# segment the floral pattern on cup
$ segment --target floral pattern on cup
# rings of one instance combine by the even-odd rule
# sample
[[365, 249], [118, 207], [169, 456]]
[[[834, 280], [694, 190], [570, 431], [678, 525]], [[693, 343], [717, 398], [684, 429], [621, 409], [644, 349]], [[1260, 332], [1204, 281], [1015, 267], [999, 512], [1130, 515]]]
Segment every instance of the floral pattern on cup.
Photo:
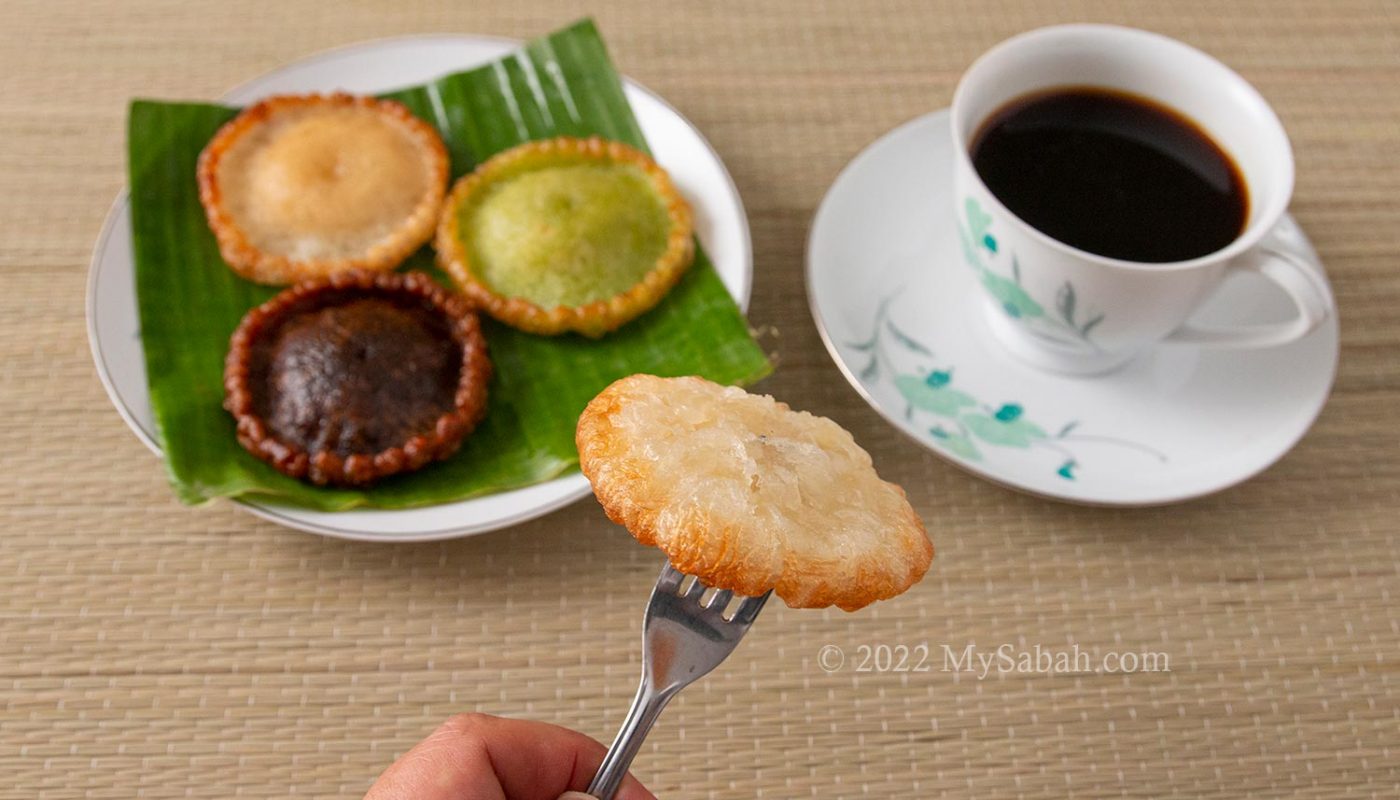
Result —
[[[1093, 330], [1105, 320], [1104, 313], [1086, 312], [1081, 308], [1078, 294], [1070, 280], [1060, 286], [1052, 303], [1046, 304], [1032, 297], [1022, 285], [1021, 266], [1015, 254], [1003, 255], [996, 237], [991, 230], [993, 219], [973, 197], [964, 200], [964, 211], [958, 229], [965, 262], [977, 272], [981, 284], [1008, 317], [1024, 326], [1032, 334], [1060, 345], [1099, 351], [1092, 338]], [[1010, 260], [1010, 276], [1001, 274], [991, 268], [990, 263], [1004, 264], [1008, 256]], [[1047, 304], [1053, 313], [1046, 313]]]
[[877, 310], [869, 336], [860, 341], [846, 343], [849, 348], [867, 354], [869, 359], [858, 378], [869, 385], [887, 379], [906, 403], [904, 414], [908, 420], [931, 418], [927, 433], [936, 446], [968, 461], [983, 461], [983, 448], [992, 447], [1016, 450], [1046, 449], [1060, 456], [1055, 472], [1063, 480], [1076, 481], [1081, 462], [1076, 452], [1076, 443], [1089, 442], [1114, 445], [1135, 450], [1159, 462], [1167, 462], [1167, 456], [1149, 446], [1114, 437], [1084, 434], [1078, 419], [1062, 423], [1053, 434], [1026, 416], [1026, 409], [1020, 402], [982, 403], [976, 396], [955, 384], [955, 367], [938, 363], [933, 350], [905, 332], [891, 317], [891, 308], [901, 291], [884, 298]]

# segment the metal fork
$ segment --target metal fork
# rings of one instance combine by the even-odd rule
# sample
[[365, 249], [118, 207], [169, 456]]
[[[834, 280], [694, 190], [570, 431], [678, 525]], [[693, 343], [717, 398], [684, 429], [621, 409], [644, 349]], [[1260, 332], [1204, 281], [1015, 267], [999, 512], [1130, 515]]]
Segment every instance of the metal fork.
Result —
[[611, 800], [648, 733], [667, 703], [683, 688], [714, 669], [732, 652], [758, 615], [772, 591], [758, 597], [744, 597], [730, 618], [723, 616], [734, 595], [729, 590], [719, 590], [702, 606], [701, 598], [709, 588], [696, 578], [682, 593], [681, 588], [687, 576], [667, 563], [657, 581], [644, 618], [644, 666], [641, 682], [628, 715], [587, 791], [600, 800]]

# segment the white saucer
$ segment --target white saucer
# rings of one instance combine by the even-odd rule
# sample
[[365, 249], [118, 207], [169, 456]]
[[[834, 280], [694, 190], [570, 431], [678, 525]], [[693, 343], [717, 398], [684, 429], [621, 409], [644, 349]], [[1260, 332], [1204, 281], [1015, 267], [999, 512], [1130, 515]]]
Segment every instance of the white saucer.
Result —
[[[1036, 370], [1011, 357], [992, 338], [969, 272], [958, 255], [951, 198], [951, 140], [946, 110], [914, 120], [882, 137], [851, 162], [832, 185], [815, 218], [808, 245], [807, 284], [813, 316], [830, 353], [853, 386], [882, 416], [928, 449], [985, 479], [1042, 496], [1080, 503], [1125, 506], [1166, 504], [1221, 490], [1261, 472], [1288, 451], [1309, 428], [1328, 396], [1338, 362], [1338, 328], [1335, 316], [1305, 338], [1285, 346], [1261, 350], [1206, 349], [1187, 345], [1162, 345], [1116, 372], [1096, 377], [1066, 377]], [[1226, 284], [1198, 316], [1215, 323], [1287, 320], [1293, 305], [1269, 283], [1242, 278]], [[1315, 253], [1290, 217], [1283, 232]]]
[[[742, 307], [747, 307], [752, 275], [752, 253], [747, 219], [735, 185], [719, 157], [697, 129], [660, 97], [631, 80], [624, 80], [626, 95], [658, 163], [665, 166], [695, 211], [695, 228], [726, 288]], [[377, 93], [423, 82], [498, 58], [516, 48], [519, 43], [491, 37], [459, 35], [431, 35], [385, 39], [347, 46], [311, 56], [263, 75], [225, 94], [222, 101], [243, 106], [271, 94], [340, 90], [358, 93]], [[574, 473], [542, 484], [464, 501], [414, 509], [323, 512], [269, 502], [235, 501], [256, 515], [290, 527], [342, 538], [391, 541], [417, 541], [457, 537], [510, 526], [542, 515], [588, 495], [590, 486], [581, 474]], [[97, 369], [112, 402], [136, 435], [153, 451], [160, 454], [148, 392], [135, 297], [129, 198], [124, 191], [116, 200], [99, 237], [90, 268], [87, 303], [89, 337]]]

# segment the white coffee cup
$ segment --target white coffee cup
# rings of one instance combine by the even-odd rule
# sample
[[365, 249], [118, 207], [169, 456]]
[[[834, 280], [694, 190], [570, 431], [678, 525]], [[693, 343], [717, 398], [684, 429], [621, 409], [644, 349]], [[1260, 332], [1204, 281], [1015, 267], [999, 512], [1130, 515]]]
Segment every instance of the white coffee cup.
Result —
[[[1077, 24], [1037, 29], [1005, 41], [984, 54], [967, 70], [956, 89], [951, 114], [955, 159], [955, 204], [964, 257], [979, 273], [993, 333], [1013, 354], [1036, 366], [1071, 374], [1109, 371], [1164, 340], [1217, 346], [1268, 347], [1301, 339], [1335, 311], [1326, 280], [1311, 260], [1274, 234], [1289, 204], [1295, 169], [1289, 141], [1279, 119], [1259, 93], [1234, 71], [1197, 49], [1158, 34], [1118, 26]], [[1037, 91], [1070, 86], [1094, 86], [1122, 91], [1152, 99], [1187, 116], [1209, 133], [1239, 167], [1249, 194], [1249, 213], [1242, 232], [1226, 247], [1208, 255], [1172, 263], [1139, 263], [1097, 255], [1057, 241], [1017, 218], [988, 190], [974, 168], [969, 147], [982, 122], [1008, 102]], [[1210, 328], [1187, 321], [1231, 271], [1256, 271], [1281, 287], [1296, 304], [1297, 315], [1284, 323]]]

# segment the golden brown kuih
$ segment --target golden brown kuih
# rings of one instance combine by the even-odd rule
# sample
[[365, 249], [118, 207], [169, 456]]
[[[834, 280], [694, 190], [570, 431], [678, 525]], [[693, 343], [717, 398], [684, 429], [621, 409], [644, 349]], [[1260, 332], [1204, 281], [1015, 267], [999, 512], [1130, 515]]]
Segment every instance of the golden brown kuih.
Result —
[[491, 367], [477, 317], [463, 298], [443, 288], [424, 273], [375, 273], [356, 271], [296, 284], [247, 314], [233, 335], [225, 367], [225, 407], [235, 417], [238, 442], [249, 452], [289, 476], [321, 484], [363, 486], [450, 456], [484, 416]]
[[197, 171], [200, 199], [224, 260], [238, 275], [263, 284], [280, 285], [354, 269], [391, 271], [431, 238], [446, 189], [448, 166], [447, 152], [437, 132], [398, 102], [344, 94], [271, 97], [249, 107], [220, 129], [199, 156]]
[[776, 400], [693, 377], [671, 378], [635, 375], [614, 382], [587, 406], [576, 429], [581, 468], [609, 517], [629, 530], [641, 543], [660, 547], [677, 570], [694, 575], [710, 586], [752, 596], [771, 589], [791, 607], [837, 606], [849, 611], [904, 592], [926, 573], [933, 556], [933, 544], [901, 488], [878, 477], [867, 454], [844, 429], [829, 419], [793, 410]]
[[454, 185], [444, 205], [435, 241], [440, 266], [482, 311], [511, 326], [535, 334], [554, 335], [572, 331], [591, 337], [604, 336], [657, 305], [693, 263], [694, 243], [691, 210], [664, 170], [645, 154], [621, 142], [561, 137], [522, 144], [493, 156]]

